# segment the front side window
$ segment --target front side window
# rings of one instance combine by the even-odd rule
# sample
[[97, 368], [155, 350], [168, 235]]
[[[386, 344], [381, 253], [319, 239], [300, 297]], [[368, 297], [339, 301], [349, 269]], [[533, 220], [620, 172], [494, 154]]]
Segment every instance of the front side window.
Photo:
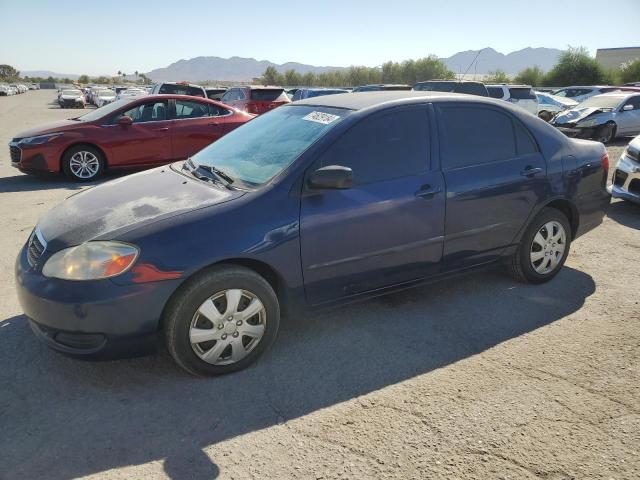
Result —
[[625, 102], [625, 105], [631, 105], [633, 106], [633, 110], [639, 110], [640, 108], [640, 96], [636, 96], [629, 99]]
[[114, 124], [119, 116], [127, 116], [131, 117], [134, 123], [141, 123], [155, 121], [162, 121], [167, 119], [166, 111], [167, 107], [165, 101], [158, 101], [154, 102], [146, 102], [138, 105], [116, 116], [113, 120]]
[[428, 169], [428, 137], [429, 133], [427, 111], [422, 107], [415, 107], [386, 112], [377, 113], [365, 118], [352, 127], [323, 154], [320, 166], [337, 165], [351, 168], [353, 173], [353, 184], [358, 185], [365, 184], [418, 174]]
[[264, 184], [281, 172], [297, 159], [302, 153], [343, 119], [350, 114], [350, 110], [338, 108], [297, 105], [275, 109], [252, 120], [227, 134], [192, 157], [192, 161], [197, 165], [207, 165], [215, 167], [243, 183], [252, 187]]
[[441, 135], [442, 141], [441, 146], [443, 169], [447, 170], [508, 159], [516, 156], [516, 148], [515, 137], [512, 122], [510, 117], [494, 109], [473, 106], [446, 106], [440, 108], [443, 130]]

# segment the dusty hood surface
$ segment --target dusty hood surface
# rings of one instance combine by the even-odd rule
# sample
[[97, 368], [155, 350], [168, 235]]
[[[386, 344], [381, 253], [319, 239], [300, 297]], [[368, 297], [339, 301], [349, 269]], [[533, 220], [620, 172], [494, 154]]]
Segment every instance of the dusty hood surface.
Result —
[[74, 120], [68, 119], [70, 120], [63, 120], [45, 124], [41, 126], [19, 132], [14, 138], [18, 139], [51, 133], [67, 130], [71, 127], [77, 127], [82, 125], [84, 123], [82, 121]]
[[193, 210], [226, 202], [242, 195], [240, 191], [224, 190], [196, 180], [192, 180], [172, 170], [167, 166], [135, 174], [105, 183], [72, 196], [45, 214], [38, 224], [42, 234], [48, 245], [48, 249], [54, 251], [94, 239], [115, 239], [117, 235], [146, 224]]

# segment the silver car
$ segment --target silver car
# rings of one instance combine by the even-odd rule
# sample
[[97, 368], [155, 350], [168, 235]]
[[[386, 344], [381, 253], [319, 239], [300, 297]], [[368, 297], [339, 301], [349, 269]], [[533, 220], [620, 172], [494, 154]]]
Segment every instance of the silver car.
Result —
[[622, 92], [615, 92], [592, 97], [573, 108], [560, 113], [553, 118], [551, 123], [568, 136], [582, 138], [593, 139], [605, 143], [612, 141], [617, 136], [632, 136], [640, 134], [640, 93], [631, 94]]
[[613, 184], [608, 188], [613, 197], [620, 198], [636, 203], [640, 204], [640, 136], [636, 136], [629, 144], [623, 153], [613, 174]]

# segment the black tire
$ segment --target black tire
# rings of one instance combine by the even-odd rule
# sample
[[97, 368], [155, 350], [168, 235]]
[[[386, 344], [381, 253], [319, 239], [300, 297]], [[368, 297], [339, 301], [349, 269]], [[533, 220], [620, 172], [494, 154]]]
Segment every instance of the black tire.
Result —
[[[547, 207], [542, 210], [531, 222], [523, 236], [516, 252], [509, 261], [510, 272], [517, 281], [524, 283], [538, 284], [546, 282], [552, 279], [561, 269], [564, 264], [569, 253], [572, 236], [571, 226], [565, 214], [559, 210]], [[556, 222], [563, 226], [565, 234], [565, 244], [564, 251], [557, 265], [550, 271], [543, 274], [536, 271], [531, 258], [531, 254], [535, 236], [547, 222]]]
[[[237, 266], [221, 266], [209, 269], [195, 276], [179, 289], [169, 302], [163, 316], [165, 342], [168, 350], [178, 365], [194, 375], [207, 376], [223, 375], [241, 370], [255, 362], [262, 353], [269, 348], [276, 338], [280, 321], [280, 309], [278, 299], [271, 285], [262, 277], [248, 268]], [[231, 289], [238, 289], [250, 292], [258, 298], [264, 307], [266, 316], [264, 333], [254, 348], [242, 359], [234, 363], [219, 365], [208, 363], [197, 355], [191, 344], [189, 334], [192, 322], [197, 311], [204, 302], [215, 294]]]
[[[66, 176], [72, 180], [80, 182], [85, 182], [92, 181], [100, 177], [104, 173], [105, 161], [104, 156], [101, 151], [94, 147], [89, 145], [77, 145], [68, 149], [64, 154], [62, 158], [62, 169]], [[97, 162], [97, 169], [94, 174], [84, 177], [74, 171], [71, 164], [73, 157], [77, 154], [83, 152], [91, 153]]]
[[542, 111], [538, 113], [539, 118], [540, 118], [545, 121], [548, 122], [552, 119], [553, 115], [553, 114], [547, 111]]
[[616, 124], [612, 122], [609, 122], [604, 125], [600, 127], [596, 130], [594, 140], [599, 141], [604, 144], [608, 144], [614, 140], [616, 135]]

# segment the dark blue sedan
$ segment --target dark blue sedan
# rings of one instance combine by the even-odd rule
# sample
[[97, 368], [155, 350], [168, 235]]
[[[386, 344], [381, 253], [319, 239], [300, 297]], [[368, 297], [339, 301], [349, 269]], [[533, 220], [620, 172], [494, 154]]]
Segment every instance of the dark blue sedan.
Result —
[[602, 143], [567, 138], [545, 122], [507, 103], [475, 96], [397, 91], [321, 96], [278, 108], [240, 127], [187, 160], [106, 183], [70, 197], [42, 218], [16, 260], [16, 281], [20, 301], [36, 335], [57, 351], [88, 357], [143, 353], [163, 338], [175, 360], [192, 374], [223, 374], [247, 367], [275, 340], [281, 315], [303, 318], [299, 312], [387, 293], [482, 265], [504, 262], [520, 282], [539, 283], [552, 279], [564, 265], [572, 240], [600, 224], [610, 200], [605, 187], [609, 159]]

